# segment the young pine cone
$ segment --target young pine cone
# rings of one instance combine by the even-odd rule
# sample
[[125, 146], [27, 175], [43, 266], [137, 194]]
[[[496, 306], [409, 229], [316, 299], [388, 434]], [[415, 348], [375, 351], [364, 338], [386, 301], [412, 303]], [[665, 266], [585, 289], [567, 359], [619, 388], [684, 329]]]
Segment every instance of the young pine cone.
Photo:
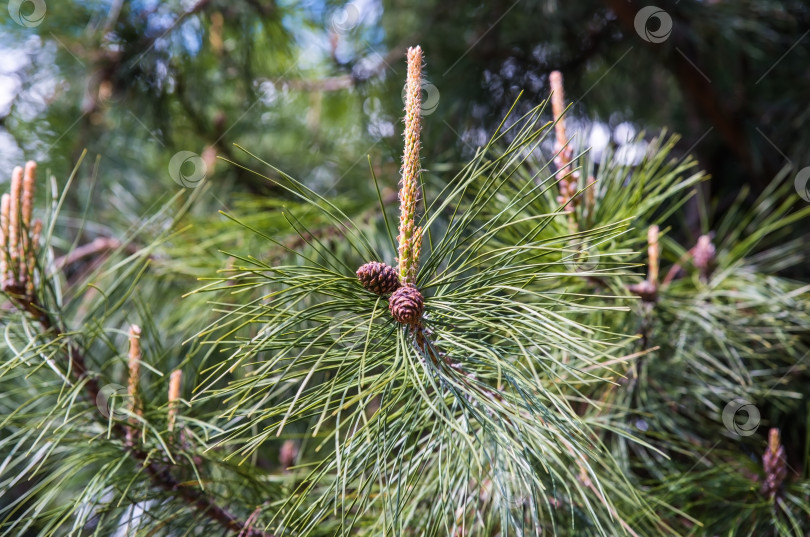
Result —
[[361, 266], [356, 273], [359, 280], [365, 289], [382, 296], [388, 295], [400, 288], [400, 284], [396, 269], [384, 263], [373, 261]]
[[778, 428], [771, 428], [769, 432], [769, 438], [768, 447], [762, 458], [765, 478], [762, 488], [762, 492], [771, 499], [778, 495], [787, 474], [787, 462], [784, 448], [781, 444], [780, 439], [780, 432]]
[[693, 249], [693, 261], [695, 266], [699, 271], [702, 278], [707, 280], [715, 264], [716, 250], [709, 235], [700, 236], [696, 245]]
[[395, 291], [389, 299], [389, 309], [394, 319], [401, 324], [411, 325], [415, 325], [420, 322], [424, 309], [424, 304], [422, 295], [419, 290], [412, 286], [404, 286]]

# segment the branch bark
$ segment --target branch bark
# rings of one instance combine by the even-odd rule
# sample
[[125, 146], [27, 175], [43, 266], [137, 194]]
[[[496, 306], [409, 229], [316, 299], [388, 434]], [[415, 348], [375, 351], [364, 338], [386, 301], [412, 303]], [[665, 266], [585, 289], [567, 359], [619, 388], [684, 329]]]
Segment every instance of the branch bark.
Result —
[[[205, 491], [182, 484], [173, 476], [170, 465], [164, 462], [150, 459], [149, 453], [127, 439], [128, 427], [117, 421], [113, 421], [111, 429], [112, 434], [121, 440], [126, 450], [133, 459], [141, 463], [155, 486], [174, 494], [192, 508], [197, 510], [218, 524], [224, 529], [237, 533], [245, 537], [276, 537], [272, 534], [252, 527], [252, 523], [242, 521], [228, 510], [218, 504]], [[54, 333], [57, 338], [66, 332], [59, 324], [52, 315], [39, 305], [36, 299], [26, 296], [25, 289], [18, 286], [5, 286], [4, 291], [9, 295], [19, 311], [30, 314], [39, 324], [45, 334]], [[96, 402], [100, 392], [98, 381], [89, 371], [83, 353], [75, 344], [69, 343], [65, 346], [68, 357], [70, 377], [79, 382], [84, 382], [84, 388], [89, 401]]]

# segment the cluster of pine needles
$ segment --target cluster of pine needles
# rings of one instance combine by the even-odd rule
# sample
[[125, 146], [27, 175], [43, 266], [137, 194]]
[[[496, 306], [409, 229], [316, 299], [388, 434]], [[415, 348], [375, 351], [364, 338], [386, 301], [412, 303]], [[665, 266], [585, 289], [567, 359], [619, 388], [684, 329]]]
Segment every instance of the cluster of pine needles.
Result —
[[[548, 535], [574, 536], [769, 535], [804, 537], [810, 530], [806, 355], [810, 323], [809, 286], [782, 275], [804, 261], [800, 232], [810, 212], [798, 203], [787, 169], [754, 202], [746, 191], [721, 215], [696, 193], [705, 177], [689, 157], [673, 157], [677, 138], [664, 133], [650, 140], [641, 163], [626, 165], [608, 153], [597, 162], [574, 149], [565, 127], [562, 76], [554, 72], [550, 102], [521, 112], [517, 104], [486, 145], [451, 179], [422, 170], [421, 115], [422, 50], [408, 50], [404, 149], [397, 205], [383, 195], [385, 187], [373, 176], [380, 206], [370, 211], [350, 199], [329, 199], [244, 149], [259, 169], [250, 171], [273, 182], [286, 199], [247, 203], [216, 223], [192, 211], [211, 184], [177, 196], [115, 240], [100, 238], [81, 246], [61, 230], [85, 230], [85, 220], [62, 212], [80, 165], [60, 193], [51, 177], [43, 223], [33, 219], [35, 164], [15, 170], [10, 193], [3, 196], [0, 253], [3, 292], [0, 353], [0, 529], [8, 535], [241, 535], [250, 536], [391, 535], [465, 536]], [[681, 219], [687, 206], [698, 209], [701, 233], [690, 238]]]

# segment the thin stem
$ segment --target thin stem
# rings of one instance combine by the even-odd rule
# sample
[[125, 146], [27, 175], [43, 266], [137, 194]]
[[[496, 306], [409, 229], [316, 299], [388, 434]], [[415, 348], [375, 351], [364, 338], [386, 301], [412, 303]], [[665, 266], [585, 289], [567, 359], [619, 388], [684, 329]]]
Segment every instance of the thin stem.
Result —
[[[29, 161], [25, 170], [25, 178], [22, 168], [14, 168], [10, 195], [3, 195], [0, 205], [0, 262], [0, 287], [18, 311], [29, 314], [39, 324], [43, 334], [53, 334], [54, 341], [68, 332], [51, 313], [40, 304], [33, 290], [35, 251], [37, 247], [42, 225], [38, 220], [31, 230], [30, 225], [33, 199], [35, 164]], [[114, 421], [111, 428], [112, 434], [121, 439], [126, 450], [132, 458], [143, 463], [145, 470], [155, 486], [174, 494], [224, 528], [248, 537], [274, 537], [272, 534], [253, 528], [216, 503], [205, 491], [182, 485], [175, 479], [166, 463], [152, 459], [150, 454], [137, 446], [134, 433], [135, 421], [125, 424]], [[89, 372], [85, 358], [80, 348], [68, 341], [64, 346], [68, 359], [68, 375], [78, 382], [82, 382], [88, 399], [93, 402], [97, 401], [100, 393], [99, 383]], [[129, 336], [129, 381], [128, 392], [132, 402], [129, 410], [135, 415], [141, 412], [138, 396], [138, 383], [141, 357], [140, 340], [140, 328], [132, 324]], [[20, 270], [15, 276], [14, 270], [18, 261]]]
[[[202, 490], [183, 485], [172, 475], [168, 464], [152, 459], [148, 452], [127, 441], [129, 428], [114, 420], [110, 431], [117, 437], [123, 439], [125, 448], [132, 458], [145, 464], [144, 469], [151, 479], [154, 485], [165, 491], [173, 493], [191, 507], [197, 510], [226, 529], [235, 532], [239, 532], [246, 537], [275, 537], [273, 534], [251, 527], [216, 502]], [[34, 316], [45, 333], [56, 332], [57, 338], [66, 331], [57, 327], [58, 323], [42, 308], [36, 303], [34, 298], [21, 294], [15, 293], [13, 288], [7, 288], [6, 291], [20, 311], [27, 312]], [[83, 381], [88, 400], [97, 401], [100, 391], [97, 380], [89, 374], [84, 356], [75, 345], [69, 344], [66, 347], [70, 363], [69, 367], [71, 375], [78, 381]]]

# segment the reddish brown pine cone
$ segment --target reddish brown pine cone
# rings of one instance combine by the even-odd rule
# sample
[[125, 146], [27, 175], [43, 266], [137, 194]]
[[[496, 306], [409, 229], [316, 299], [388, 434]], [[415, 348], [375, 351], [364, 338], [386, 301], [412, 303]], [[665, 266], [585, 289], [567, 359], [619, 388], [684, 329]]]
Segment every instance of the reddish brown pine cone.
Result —
[[365, 289], [382, 296], [391, 294], [400, 287], [400, 283], [396, 269], [384, 263], [373, 261], [361, 266], [356, 273], [359, 280]]
[[394, 319], [401, 324], [411, 325], [415, 325], [420, 322], [424, 309], [423, 297], [419, 290], [412, 286], [405, 286], [395, 291], [389, 299], [389, 309]]

